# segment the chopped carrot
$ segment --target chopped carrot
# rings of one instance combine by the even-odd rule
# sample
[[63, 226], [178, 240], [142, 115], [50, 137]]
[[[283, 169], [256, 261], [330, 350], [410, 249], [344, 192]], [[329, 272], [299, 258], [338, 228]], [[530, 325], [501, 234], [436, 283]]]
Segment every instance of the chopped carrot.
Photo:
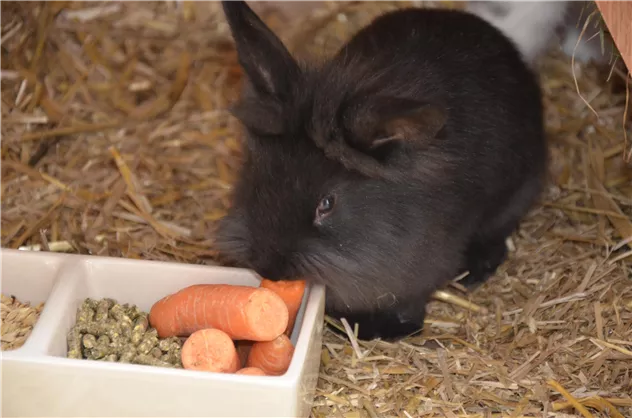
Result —
[[237, 352], [233, 341], [228, 334], [218, 329], [201, 329], [191, 334], [184, 343], [181, 350], [181, 356], [182, 364], [185, 369], [223, 373], [233, 373], [240, 369], [241, 366]]
[[302, 302], [306, 286], [306, 281], [302, 280], [273, 281], [264, 278], [261, 282], [261, 288], [266, 288], [272, 290], [282, 298], [286, 304], [288, 308], [289, 317], [287, 329], [284, 331], [289, 337], [293, 329], [296, 318]]
[[256, 367], [261, 369], [268, 375], [282, 375], [287, 371], [290, 365], [294, 351], [294, 348], [289, 338], [284, 333], [274, 340], [254, 343], [248, 357], [246, 367]]
[[149, 318], [150, 323], [157, 331], [160, 338], [175, 336], [186, 337], [201, 329], [216, 328], [225, 332], [234, 340], [269, 341], [275, 339], [286, 330], [289, 318], [288, 309], [282, 298], [270, 289], [245, 286], [218, 284], [202, 284], [187, 287], [156, 302], [151, 308]]
[[236, 374], [247, 375], [253, 375], [264, 376], [266, 375], [264, 371], [259, 368], [253, 367], [246, 367], [237, 371]]

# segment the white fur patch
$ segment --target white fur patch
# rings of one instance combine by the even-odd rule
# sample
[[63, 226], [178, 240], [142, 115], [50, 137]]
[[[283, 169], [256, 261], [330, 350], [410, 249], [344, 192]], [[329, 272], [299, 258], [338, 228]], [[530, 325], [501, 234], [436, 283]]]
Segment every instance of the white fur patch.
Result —
[[[484, 19], [499, 29], [512, 40], [528, 62], [532, 63], [551, 46], [553, 42], [557, 39], [559, 47], [567, 56], [575, 56], [575, 60], [585, 62], [592, 60], [603, 64], [609, 61], [612, 51], [612, 45], [606, 42], [603, 52], [599, 37], [595, 35], [597, 30], [594, 26], [595, 16], [592, 17], [585, 32], [581, 34], [584, 25], [592, 10], [590, 8], [582, 9], [589, 2], [553, 1], [470, 1], [467, 6], [468, 11]], [[561, 37], [556, 36], [559, 30]]]
[[566, 16], [568, 2], [562, 1], [543, 2], [539, 1], [521, 2], [490, 2], [472, 1], [467, 5], [467, 10], [486, 20], [499, 29], [512, 40], [528, 62], [532, 62], [549, 47], [558, 26], [563, 24]]

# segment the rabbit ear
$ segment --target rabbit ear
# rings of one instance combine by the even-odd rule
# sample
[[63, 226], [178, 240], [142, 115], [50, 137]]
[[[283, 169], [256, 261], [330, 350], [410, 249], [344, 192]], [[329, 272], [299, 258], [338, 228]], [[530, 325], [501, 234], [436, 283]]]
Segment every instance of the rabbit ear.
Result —
[[223, 9], [235, 43], [240, 63], [253, 86], [256, 93], [266, 96], [270, 95], [276, 97], [281, 98], [288, 94], [293, 80], [299, 75], [300, 70], [298, 65], [281, 41], [264, 23], [244, 1], [222, 1]]
[[367, 102], [359, 101], [357, 106], [352, 106], [353, 111], [347, 112], [347, 125], [350, 135], [348, 139], [349, 145], [369, 154], [387, 154], [394, 146], [401, 144], [408, 148], [422, 146], [437, 136], [446, 123], [447, 117], [446, 112], [441, 106], [402, 98], [379, 98]]
[[385, 136], [381, 138], [375, 136], [370, 138], [371, 144], [371, 148], [375, 148], [381, 145], [395, 140], [407, 142], [414, 146], [415, 142], [431, 140], [436, 137], [445, 124], [447, 117], [446, 113], [440, 106], [424, 103], [406, 100], [399, 99], [389, 105], [390, 109], [386, 108], [381, 114], [384, 115], [379, 120], [377, 127], [377, 131]]
[[327, 140], [316, 134], [314, 138], [317, 146], [321, 147], [327, 156], [340, 162], [349, 169], [357, 171], [369, 177], [401, 180], [410, 177], [410, 164], [414, 164], [410, 154], [422, 149], [434, 139], [440, 137], [441, 132], [447, 121], [447, 111], [440, 105], [399, 98], [372, 98], [363, 97], [351, 102], [343, 113], [343, 121], [345, 132], [344, 139]]
[[281, 134], [284, 128], [282, 114], [282, 106], [278, 101], [269, 99], [264, 101], [252, 98], [243, 100], [230, 108], [231, 114], [235, 117], [249, 130], [255, 134], [261, 136], [273, 136]]

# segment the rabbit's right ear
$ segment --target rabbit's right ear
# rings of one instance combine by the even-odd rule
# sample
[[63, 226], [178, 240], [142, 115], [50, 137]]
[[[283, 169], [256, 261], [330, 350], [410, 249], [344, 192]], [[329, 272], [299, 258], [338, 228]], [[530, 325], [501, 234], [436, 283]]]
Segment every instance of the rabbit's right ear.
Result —
[[293, 81], [300, 75], [300, 69], [298, 65], [281, 41], [264, 23], [244, 1], [223, 1], [223, 10], [235, 42], [239, 61], [257, 94], [264, 97], [271, 96], [281, 100], [290, 93]]

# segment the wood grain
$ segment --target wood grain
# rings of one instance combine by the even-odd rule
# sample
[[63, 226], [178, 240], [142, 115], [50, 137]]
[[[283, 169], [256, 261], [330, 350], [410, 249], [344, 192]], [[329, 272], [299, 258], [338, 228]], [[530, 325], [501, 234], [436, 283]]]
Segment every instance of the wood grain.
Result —
[[632, 73], [632, 2], [628, 1], [596, 1], [598, 7], [611, 34], [624, 62], [628, 68]]

